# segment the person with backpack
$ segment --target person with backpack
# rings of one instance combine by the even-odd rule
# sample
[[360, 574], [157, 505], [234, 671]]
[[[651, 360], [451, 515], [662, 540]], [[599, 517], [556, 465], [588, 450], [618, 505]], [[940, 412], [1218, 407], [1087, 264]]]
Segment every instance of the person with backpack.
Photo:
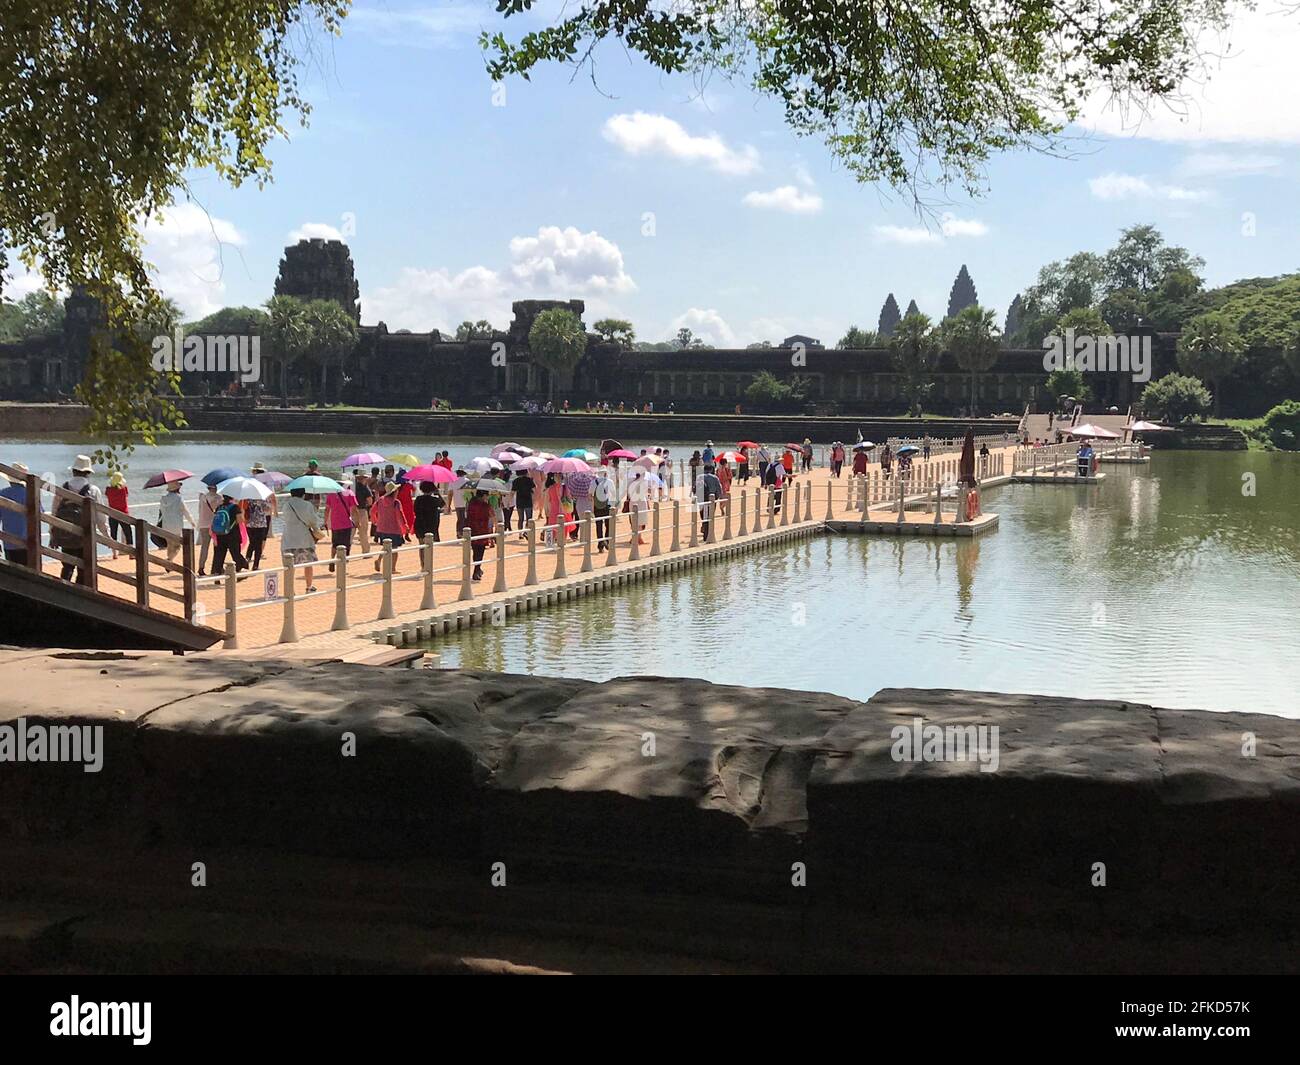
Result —
[[[213, 513], [211, 531], [215, 545], [213, 560], [213, 572], [222, 574], [228, 553], [238, 572], [250, 567], [242, 551], [241, 527], [245, 521], [244, 512], [231, 496], [222, 496], [222, 502]], [[179, 482], [176, 486], [176, 497], [179, 501]], [[169, 543], [168, 552], [169, 558], [174, 548]]]
[[[107, 503], [101, 489], [91, 483], [92, 462], [89, 456], [78, 455], [68, 470], [74, 475], [62, 486], [64, 490], [80, 496], [79, 500], [60, 496], [54, 512], [54, 517], [82, 528], [84, 499], [89, 499], [100, 505]], [[83, 563], [66, 562], [62, 564], [60, 578], [66, 581], [73, 580], [74, 571], [76, 583], [83, 583], [85, 549], [95, 550], [95, 544], [86, 545], [82, 534], [50, 526], [50, 544], [62, 553], [75, 559], [83, 560]], [[108, 536], [107, 518], [101, 510], [97, 515], [96, 527], [101, 534]]]

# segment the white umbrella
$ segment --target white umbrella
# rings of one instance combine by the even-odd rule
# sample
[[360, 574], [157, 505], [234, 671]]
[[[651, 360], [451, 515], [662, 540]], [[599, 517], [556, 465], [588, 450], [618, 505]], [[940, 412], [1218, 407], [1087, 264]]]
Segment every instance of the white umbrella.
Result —
[[504, 469], [503, 463], [494, 458], [484, 457], [480, 456], [472, 459], [463, 467], [467, 470], [471, 470], [480, 474], [484, 474], [493, 471], [499, 471]]
[[469, 482], [466, 486], [468, 490], [475, 491], [502, 492], [509, 491], [509, 485], [501, 480], [493, 478], [483, 478], [476, 481]]
[[510, 469], [514, 472], [523, 472], [538, 469], [548, 460], [544, 459], [539, 456], [528, 456], [510, 465]]
[[490, 451], [490, 455], [494, 458], [499, 458], [501, 452], [511, 452], [520, 456], [526, 456], [532, 454], [533, 450], [526, 446], [516, 442], [502, 442], [494, 446]]
[[244, 476], [237, 476], [221, 482], [216, 486], [217, 493], [238, 500], [251, 500], [264, 501], [273, 494], [272, 488], [253, 478]]
[[658, 455], [647, 454], [640, 457], [633, 461], [632, 465], [644, 468], [648, 470], [657, 469], [663, 460]]

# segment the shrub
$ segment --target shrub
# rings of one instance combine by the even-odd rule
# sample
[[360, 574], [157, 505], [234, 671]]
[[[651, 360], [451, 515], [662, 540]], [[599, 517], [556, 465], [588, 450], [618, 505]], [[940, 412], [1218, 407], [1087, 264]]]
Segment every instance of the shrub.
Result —
[[1172, 423], [1179, 423], [1201, 418], [1211, 409], [1213, 402], [1210, 392], [1197, 378], [1178, 374], [1169, 374], [1147, 385], [1143, 390], [1140, 403], [1144, 412]]
[[1300, 401], [1289, 400], [1272, 408], [1264, 417], [1260, 435], [1274, 447], [1280, 450], [1295, 451], [1300, 450]]

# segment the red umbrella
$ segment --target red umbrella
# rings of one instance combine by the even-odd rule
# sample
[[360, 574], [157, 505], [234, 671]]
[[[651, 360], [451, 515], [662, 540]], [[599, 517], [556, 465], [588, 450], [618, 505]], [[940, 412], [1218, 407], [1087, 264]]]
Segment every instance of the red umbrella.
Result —
[[614, 458], [634, 460], [639, 457], [637, 453], [624, 448], [620, 448], [605, 453], [605, 457], [612, 459]]
[[153, 488], [162, 486], [166, 484], [184, 480], [194, 476], [190, 471], [178, 470], [166, 470], [152, 476], [144, 484], [143, 488]]
[[740, 441], [736, 446], [743, 449], [752, 448], [758, 448], [762, 446], [761, 444], [751, 441]]
[[740, 463], [747, 462], [746, 457], [741, 453], [734, 451], [723, 451], [716, 458], [721, 461]]

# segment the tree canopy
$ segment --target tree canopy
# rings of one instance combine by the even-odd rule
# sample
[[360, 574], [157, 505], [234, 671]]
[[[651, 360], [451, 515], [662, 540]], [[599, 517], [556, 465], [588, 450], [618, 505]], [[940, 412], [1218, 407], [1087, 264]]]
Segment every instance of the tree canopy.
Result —
[[[1079, 116], [1089, 98], [1100, 91], [1121, 101], [1171, 97], [1196, 63], [1196, 38], [1205, 26], [1222, 24], [1231, 0], [1052, 0], [1011, 0], [993, 5], [973, 0], [882, 0], [849, 4], [840, 0], [683, 0], [667, 6], [638, 0], [574, 0], [550, 24], [510, 41], [504, 32], [484, 31], [481, 40], [492, 77], [528, 76], [541, 65], [553, 62], [594, 67], [602, 42], [623, 46], [663, 71], [747, 80], [756, 93], [775, 100], [795, 133], [819, 137], [860, 181], [885, 183], [915, 194], [927, 184], [955, 185], [969, 192], [982, 188], [985, 164], [993, 154], [1015, 147], [1050, 147], [1065, 124]], [[534, 9], [536, 0], [498, 0], [498, 9], [509, 18]]]
[[[92, 408], [86, 434], [128, 448], [136, 435], [151, 443], [159, 430], [182, 422], [175, 405], [157, 395], [149, 348], [133, 327], [156, 316], [158, 298], [142, 253], [142, 225], [173, 203], [189, 172], [209, 168], [230, 185], [269, 179], [268, 143], [284, 130], [285, 113], [309, 111], [297, 85], [298, 48], [309, 47], [307, 34], [292, 37], [310, 22], [334, 32], [347, 9], [349, 0], [190, 0], [185, 4], [85, 3], [80, 0], [5, 0], [0, 43], [0, 249], [10, 249], [56, 293], [82, 286], [102, 307], [108, 328], [95, 332], [81, 396]], [[0, 275], [8, 264], [0, 252]]]
[[534, 320], [529, 333], [529, 349], [534, 358], [549, 371], [550, 395], [553, 400], [557, 375], [567, 373], [575, 367], [585, 353], [587, 338], [581, 321], [576, 314], [566, 308], [550, 308], [539, 313]]

